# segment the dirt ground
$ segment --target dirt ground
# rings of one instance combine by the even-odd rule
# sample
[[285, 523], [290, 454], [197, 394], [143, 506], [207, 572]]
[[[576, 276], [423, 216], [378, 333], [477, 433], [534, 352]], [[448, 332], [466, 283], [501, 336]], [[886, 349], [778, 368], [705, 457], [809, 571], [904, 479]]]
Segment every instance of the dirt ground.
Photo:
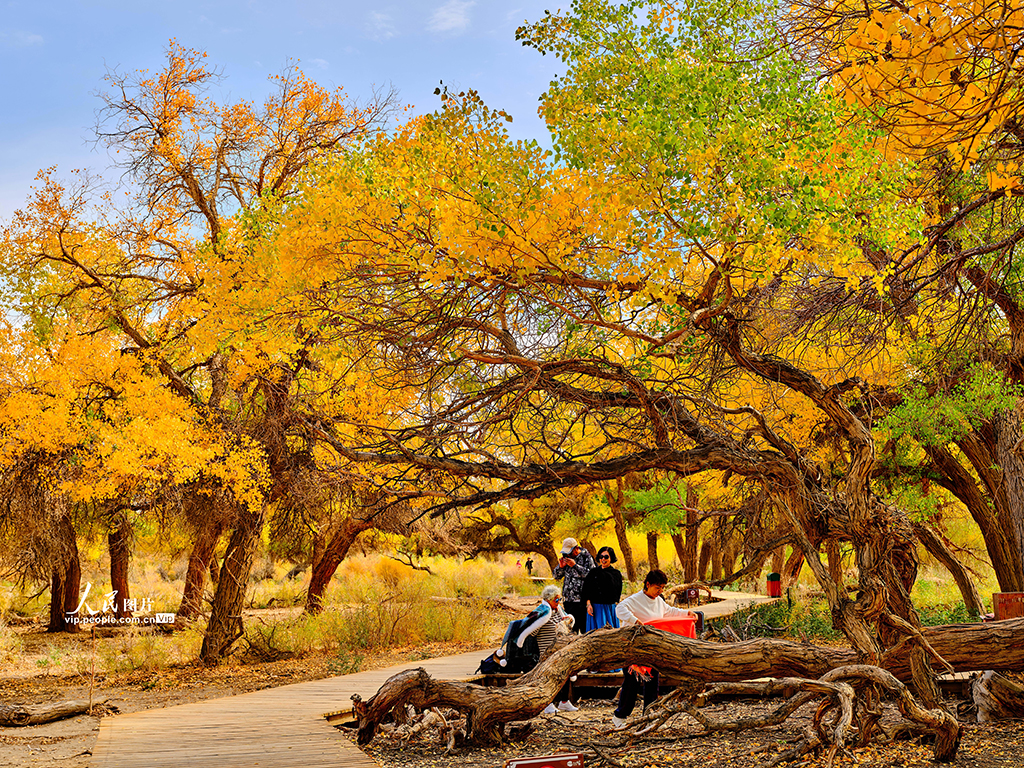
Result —
[[[529, 723], [533, 728], [524, 739], [492, 749], [458, 749], [451, 755], [446, 754], [445, 746], [432, 735], [403, 738], [400, 732], [378, 736], [366, 750], [386, 768], [477, 768], [481, 766], [503, 766], [508, 759], [568, 752], [584, 754], [586, 768], [659, 768], [663, 766], [715, 766], [768, 766], [776, 756], [792, 747], [813, 716], [813, 709], [800, 710], [781, 726], [736, 733], [705, 734], [692, 720], [684, 727], [633, 737], [614, 732], [610, 719], [612, 704], [604, 700], [584, 700], [578, 712], [537, 717]], [[1024, 765], [1024, 721], [1011, 721], [989, 726], [965, 723], [960, 752], [951, 766], [962, 768], [1017, 768]], [[890, 745], [855, 748], [835, 760], [834, 765], [867, 768], [912, 768], [935, 765], [930, 746], [914, 741], [902, 741]], [[771, 703], [732, 701], [711, 706], [707, 712], [716, 717], [741, 717], [764, 713]], [[824, 757], [796, 761], [788, 764], [816, 768], [826, 765]]]
[[[319, 679], [336, 674], [337, 656], [321, 654], [261, 663], [234, 660], [214, 669], [195, 664], [173, 666], [154, 672], [139, 671], [113, 676], [98, 674], [91, 698], [98, 703], [92, 715], [83, 715], [43, 725], [23, 727], [0, 727], [0, 768], [87, 768], [98, 732], [100, 718], [250, 692], [267, 688]], [[36, 626], [19, 628], [25, 650], [18, 663], [0, 667], [0, 703], [28, 705], [90, 698], [90, 676], [86, 674], [47, 674], [39, 672], [39, 663], [55, 638]], [[480, 649], [482, 658], [490, 644], [467, 645], [434, 643], [363, 656], [360, 671]], [[60, 640], [69, 645], [85, 645], [91, 641], [87, 633], [61, 636]]]
[[[656, 768], [660, 766], [766, 766], [797, 739], [813, 713], [800, 711], [781, 726], [734, 734], [705, 735], [692, 721], [674, 729], [631, 738], [612, 732], [609, 700], [584, 700], [579, 712], [533, 718], [529, 734], [498, 749], [459, 748], [451, 755], [429, 735], [406, 737], [396, 734], [379, 736], [367, 750], [384, 768], [411, 768], [501, 766], [510, 758], [568, 751], [587, 754], [586, 768]], [[0, 729], [0, 765], [4, 768], [88, 768], [101, 717], [215, 698], [325, 677], [337, 672], [336, 658], [325, 654], [263, 663], [232, 662], [211, 670], [198, 665], [179, 665], [152, 672], [139, 671], [113, 676], [98, 675], [92, 697], [100, 704], [93, 713], [39, 726]], [[44, 645], [53, 639], [36, 626], [23, 629], [25, 651], [21, 663], [0, 668], [0, 703], [34, 704], [91, 697], [88, 674], [42, 674], [38, 661]], [[1024, 720], [981, 726], [966, 722], [960, 754], [952, 765], [962, 768], [1000, 768], [1024, 765]], [[900, 742], [889, 746], [855, 749], [836, 760], [836, 765], [859, 765], [868, 768], [907, 768], [932, 764], [929, 746], [914, 742]], [[470, 645], [434, 644], [390, 651], [362, 659], [362, 670], [474, 650]], [[715, 714], [732, 716], [755, 713], [771, 704], [733, 701], [714, 705]], [[824, 766], [822, 758], [795, 763], [802, 766]], [[89, 638], [80, 636], [67, 641], [85, 643]], [[483, 650], [493, 647], [490, 643], [474, 647]]]

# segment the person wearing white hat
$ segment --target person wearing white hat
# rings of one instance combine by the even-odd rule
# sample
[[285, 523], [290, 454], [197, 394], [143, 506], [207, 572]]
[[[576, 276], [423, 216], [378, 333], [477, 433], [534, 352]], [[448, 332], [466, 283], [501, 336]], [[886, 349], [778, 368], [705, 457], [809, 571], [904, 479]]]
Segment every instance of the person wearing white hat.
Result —
[[570, 537], [563, 540], [557, 567], [553, 573], [554, 579], [563, 578], [563, 606], [565, 611], [576, 619], [572, 631], [580, 633], [585, 632], [587, 615], [586, 604], [582, 597], [583, 582], [587, 575], [596, 565], [592, 556], [587, 550], [581, 547], [575, 539]]

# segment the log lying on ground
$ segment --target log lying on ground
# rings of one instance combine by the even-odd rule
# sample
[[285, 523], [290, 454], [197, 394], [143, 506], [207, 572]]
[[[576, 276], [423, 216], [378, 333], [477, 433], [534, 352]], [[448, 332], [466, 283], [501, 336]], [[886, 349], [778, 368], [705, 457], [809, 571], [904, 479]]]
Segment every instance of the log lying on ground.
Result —
[[972, 682], [972, 697], [977, 708], [977, 720], [982, 723], [1002, 719], [1012, 719], [1024, 717], [1024, 686], [993, 671], [987, 671]]
[[0, 726], [28, 726], [46, 723], [86, 713], [91, 709], [104, 703], [106, 699], [92, 701], [86, 700], [70, 700], [50, 704], [34, 705], [17, 705], [0, 703]]
[[[759, 639], [727, 644], [701, 642], [641, 626], [610, 630], [599, 630], [584, 636], [546, 658], [535, 669], [506, 688], [488, 688], [463, 682], [434, 680], [423, 670], [407, 671], [393, 677], [367, 702], [356, 701], [359, 744], [368, 743], [387, 714], [397, 705], [409, 703], [417, 707], [447, 706], [467, 713], [467, 739], [481, 745], [500, 741], [503, 724], [536, 716], [555, 696], [569, 676], [585, 668], [612, 668], [630, 663], [654, 666], [661, 671], [706, 682], [737, 682], [767, 677], [796, 677], [817, 679], [837, 668], [861, 663], [851, 649], [821, 647], [775, 639]], [[1024, 671], [1024, 619], [992, 623], [933, 627], [923, 633], [930, 646], [957, 671], [975, 670], [980, 664], [999, 669]], [[911, 680], [910, 668], [895, 649], [880, 664], [902, 682]], [[945, 669], [936, 660], [936, 669]]]

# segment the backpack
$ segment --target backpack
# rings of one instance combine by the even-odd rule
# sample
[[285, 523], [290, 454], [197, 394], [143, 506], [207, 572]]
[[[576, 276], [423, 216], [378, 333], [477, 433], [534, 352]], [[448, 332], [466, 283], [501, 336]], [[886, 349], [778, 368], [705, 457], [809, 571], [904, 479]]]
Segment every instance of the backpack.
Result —
[[506, 672], [506, 667], [502, 667], [493, 653], [481, 661], [477, 669], [477, 673], [487, 675], [502, 673]]

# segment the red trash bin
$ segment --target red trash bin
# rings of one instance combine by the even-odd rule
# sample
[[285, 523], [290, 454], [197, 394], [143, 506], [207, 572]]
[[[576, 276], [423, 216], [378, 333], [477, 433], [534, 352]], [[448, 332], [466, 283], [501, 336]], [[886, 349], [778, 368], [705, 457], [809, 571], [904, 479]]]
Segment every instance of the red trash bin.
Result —
[[768, 573], [767, 580], [767, 593], [769, 597], [778, 598], [782, 596], [781, 583], [781, 577], [779, 573]]

